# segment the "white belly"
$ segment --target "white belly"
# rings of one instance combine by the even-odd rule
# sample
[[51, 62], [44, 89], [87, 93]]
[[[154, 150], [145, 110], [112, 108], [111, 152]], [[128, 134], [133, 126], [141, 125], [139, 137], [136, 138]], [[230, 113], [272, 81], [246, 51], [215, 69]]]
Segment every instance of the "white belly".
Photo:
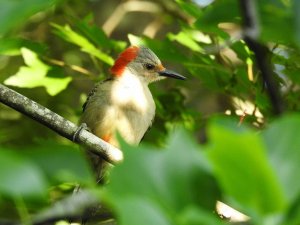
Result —
[[155, 114], [155, 104], [147, 84], [142, 82], [138, 77], [130, 75], [123, 74], [122, 78], [120, 78], [103, 83], [99, 85], [95, 93], [90, 98], [81, 119], [81, 123], [86, 123], [93, 133], [102, 138], [117, 146], [118, 142], [115, 135], [118, 131], [124, 140], [131, 144], [138, 144], [151, 124]]
[[151, 124], [155, 114], [155, 104], [153, 98], [147, 85], [141, 83], [138, 79], [134, 80], [128, 80], [131, 82], [125, 83], [118, 83], [117, 81], [113, 87], [113, 91], [112, 100], [114, 102], [113, 106], [117, 106], [116, 119], [116, 129], [127, 142], [133, 144], [138, 144]]

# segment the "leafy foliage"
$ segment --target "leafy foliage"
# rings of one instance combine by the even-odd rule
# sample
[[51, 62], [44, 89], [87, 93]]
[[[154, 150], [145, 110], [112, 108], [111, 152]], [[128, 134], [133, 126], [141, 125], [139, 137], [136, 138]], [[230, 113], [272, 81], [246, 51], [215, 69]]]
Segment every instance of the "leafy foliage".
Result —
[[108, 64], [108, 65], [112, 65], [113, 63], [113, 59], [109, 56], [103, 53], [91, 43], [86, 38], [75, 32], [69, 27], [71, 26], [66, 25], [63, 27], [56, 24], [53, 24], [53, 26], [56, 30], [55, 31], [56, 34], [66, 41], [79, 46], [83, 52], [85, 52], [91, 55]]
[[[208, 154], [214, 164], [215, 170], [223, 190], [238, 202], [242, 204], [246, 208], [254, 209], [257, 214], [266, 214], [276, 212], [282, 209], [284, 205], [284, 200], [282, 191], [274, 174], [267, 160], [264, 147], [260, 137], [254, 134], [250, 131], [232, 131], [227, 128], [222, 129], [222, 126], [213, 126], [210, 130], [210, 136], [214, 141]], [[254, 164], [256, 170], [252, 170]], [[238, 180], [243, 182], [234, 182]]]
[[[19, 71], [14, 75], [4, 81], [5, 84], [10, 85], [21, 87], [30, 88], [40, 86], [44, 86], [50, 95], [55, 95], [65, 89], [68, 84], [72, 79], [69, 77], [57, 78], [59, 77], [47, 77], [46, 75], [50, 72], [51, 68], [45, 64], [40, 60], [38, 58], [37, 54], [26, 48], [22, 48], [21, 51], [22, 55], [27, 66], [21, 67]], [[58, 75], [60, 74], [55, 74]]]
[[[171, 68], [189, 77], [186, 82], [164, 81], [150, 86], [157, 106], [156, 119], [150, 132], [146, 135], [142, 145], [137, 147], [121, 145], [126, 157], [124, 162], [112, 168], [108, 184], [103, 187], [96, 186], [86, 158], [77, 147], [7, 107], [0, 106], [0, 223], [6, 219], [28, 223], [37, 215], [41, 215], [42, 207], [51, 208], [52, 202], [70, 197], [75, 184], [80, 182], [86, 190], [94, 192], [113, 212], [119, 225], [156, 224], [161, 225], [226, 224], [232, 221], [221, 220], [215, 211], [215, 203], [219, 199], [250, 217], [249, 224], [300, 224], [300, 183], [296, 172], [300, 170], [300, 142], [297, 137], [300, 124], [299, 83], [300, 59], [299, 48], [300, 38], [299, 1], [275, 0], [256, 1], [256, 12], [260, 27], [259, 41], [269, 48], [274, 78], [280, 85], [279, 91], [283, 99], [286, 114], [279, 118], [275, 117], [254, 55], [242, 39], [242, 20], [239, 1], [231, 0], [205, 1], [152, 1], [160, 10], [158, 16], [149, 8], [155, 19], [142, 11], [124, 16], [111, 35], [100, 24], [109, 24], [114, 28], [113, 19], [106, 15], [115, 15], [108, 10], [117, 10], [121, 3], [124, 10], [127, 3], [113, 1], [59, 1], [23, 0], [19, 2], [0, 0], [0, 81], [73, 121], [78, 120], [86, 94], [92, 87], [94, 82], [104, 78], [118, 53], [131, 43], [147, 45], [158, 55], [166, 67]], [[134, 5], [135, 1], [127, 1]]]
[[4, 34], [8, 32], [12, 29], [17, 26], [20, 26], [27, 18], [40, 11], [49, 8], [59, 1], [53, 0], [48, 1], [40, 0], [24, 0], [20, 2], [12, 1], [1, 0], [0, 2], [1, 6], [0, 17], [1, 24], [0, 25], [0, 34]]
[[[218, 188], [215, 180], [212, 176], [211, 171], [206, 158], [199, 151], [196, 144], [189, 138], [185, 132], [177, 131], [168, 142], [166, 150], [162, 151], [148, 147], [140, 147], [138, 151], [129, 146], [122, 146], [125, 153], [126, 161], [115, 169], [111, 175], [111, 180], [108, 186], [108, 195], [119, 212], [121, 224], [151, 224], [155, 223], [164, 224], [189, 224], [191, 219], [189, 213], [196, 211], [204, 215], [204, 218], [197, 218], [197, 223], [201, 222], [205, 220], [217, 221], [207, 210], [213, 210], [218, 196]], [[134, 217], [127, 211], [134, 209], [138, 216]], [[215, 199], [215, 201], [210, 200]]]

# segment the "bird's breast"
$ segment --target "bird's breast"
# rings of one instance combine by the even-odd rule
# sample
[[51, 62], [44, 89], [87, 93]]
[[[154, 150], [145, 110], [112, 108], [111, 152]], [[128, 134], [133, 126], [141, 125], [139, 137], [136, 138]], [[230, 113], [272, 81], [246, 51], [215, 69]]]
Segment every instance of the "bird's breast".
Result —
[[117, 82], [115, 87], [113, 87], [112, 96], [113, 105], [117, 106], [117, 117], [116, 121], [117, 125], [117, 130], [126, 141], [132, 144], [138, 144], [151, 124], [155, 114], [155, 104], [152, 96], [148, 86], [138, 82], [137, 83], [123, 84], [118, 84]]
[[121, 108], [122, 108], [139, 112], [139, 113], [143, 114], [152, 110], [155, 109], [155, 106], [153, 98], [151, 93], [147, 85], [142, 83], [138, 81], [130, 83], [118, 83], [116, 82], [112, 89], [111, 95], [113, 103]]

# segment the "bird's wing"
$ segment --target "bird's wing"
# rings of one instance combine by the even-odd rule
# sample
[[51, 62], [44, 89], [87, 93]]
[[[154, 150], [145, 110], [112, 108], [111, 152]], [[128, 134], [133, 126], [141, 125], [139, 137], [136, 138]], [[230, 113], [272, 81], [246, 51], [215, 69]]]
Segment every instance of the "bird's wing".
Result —
[[90, 91], [85, 102], [82, 107], [82, 111], [84, 112], [89, 101], [94, 95], [97, 91], [98, 87], [102, 84], [108, 81], [110, 81], [114, 79], [111, 77], [106, 79], [102, 81], [101, 81], [96, 84], [95, 84], [94, 88]]

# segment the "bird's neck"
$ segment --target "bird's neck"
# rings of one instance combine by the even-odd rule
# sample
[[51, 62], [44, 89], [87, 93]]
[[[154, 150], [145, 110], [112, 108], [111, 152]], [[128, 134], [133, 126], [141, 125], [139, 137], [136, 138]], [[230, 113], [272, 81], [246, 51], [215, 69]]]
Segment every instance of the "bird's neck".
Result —
[[112, 99], [119, 105], [124, 105], [131, 106], [138, 109], [138, 111], [145, 112], [151, 108], [155, 107], [152, 95], [148, 87], [148, 83], [141, 78], [141, 76], [136, 75], [132, 73], [128, 70], [124, 70], [123, 75], [116, 78], [112, 88], [113, 89], [112, 94], [113, 92]]
[[147, 87], [149, 83], [148, 81], [141, 76], [138, 75], [133, 73], [132, 71], [127, 68], [125, 68], [121, 76], [117, 77], [116, 79], [123, 84], [127, 86], [137, 87], [138, 86], [142, 86]]

